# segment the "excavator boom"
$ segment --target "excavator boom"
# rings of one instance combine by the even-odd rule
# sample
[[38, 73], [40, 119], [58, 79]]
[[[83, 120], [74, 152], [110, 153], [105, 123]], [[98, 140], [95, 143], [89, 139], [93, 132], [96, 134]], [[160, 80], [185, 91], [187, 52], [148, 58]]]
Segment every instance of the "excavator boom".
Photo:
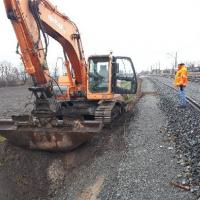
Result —
[[[86, 68], [87, 68], [83, 50], [79, 31], [76, 25], [66, 16], [57, 11], [56, 7], [46, 0], [23, 0], [19, 1], [15, 0], [4, 0], [4, 2], [8, 18], [11, 20], [14, 29], [16, 34], [19, 46], [21, 50], [21, 57], [24, 64], [26, 70], [28, 74], [32, 76], [35, 85], [39, 86], [47, 84], [52, 81], [49, 75], [49, 70], [46, 59], [47, 55], [49, 39], [47, 38], [50, 36], [60, 43], [64, 51], [67, 55], [74, 71], [77, 86], [82, 87], [82, 90], [85, 91], [87, 78], [86, 73]], [[43, 47], [42, 40], [43, 36], [45, 45]]]
[[[57, 97], [55, 94], [53, 84], [54, 78], [50, 77], [49, 68], [47, 61], [47, 57], [49, 37], [51, 37], [58, 41], [62, 47], [68, 72], [70, 72], [69, 63], [73, 70], [75, 82], [70, 81], [71, 85], [68, 85], [68, 96], [66, 91], [62, 92], [62, 99], [70, 98], [70, 91], [72, 90], [73, 94], [80, 94], [81, 97], [86, 97], [87, 83], [87, 68], [83, 50], [79, 31], [76, 25], [66, 16], [62, 14], [48, 0], [4, 0], [7, 16], [10, 20], [13, 26], [18, 41], [18, 45], [20, 49], [20, 54], [26, 71], [32, 78], [34, 86], [28, 89], [35, 95], [35, 107], [30, 116], [14, 116], [9, 120], [0, 120], [0, 134], [5, 137], [14, 144], [33, 149], [47, 150], [51, 151], [58, 150], [70, 150], [84, 142], [99, 132], [102, 128], [102, 123], [96, 122], [89, 122], [78, 119], [72, 120], [61, 117], [56, 110], [62, 105], [57, 102]], [[68, 73], [68, 77], [69, 75], [72, 81], [72, 74]]]

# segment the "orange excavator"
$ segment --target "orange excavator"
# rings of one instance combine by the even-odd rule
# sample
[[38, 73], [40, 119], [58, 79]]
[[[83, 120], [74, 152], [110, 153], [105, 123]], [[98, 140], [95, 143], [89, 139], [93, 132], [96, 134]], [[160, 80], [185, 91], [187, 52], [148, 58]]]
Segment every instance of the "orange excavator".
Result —
[[[4, 0], [7, 16], [13, 26], [18, 42], [18, 49], [17, 51], [20, 55], [26, 71], [30, 75], [33, 84], [29, 89], [34, 95], [34, 107], [30, 115], [24, 115], [12, 116], [12, 119], [5, 120], [5, 119], [0, 120], [0, 134], [6, 138], [13, 144], [32, 149], [36, 149], [52, 151], [73, 149], [89, 139], [96, 134], [100, 132], [104, 125], [109, 124], [125, 111], [127, 104], [125, 96], [129, 94], [135, 94], [137, 89], [137, 80], [133, 64], [130, 57], [117, 56], [113, 56], [112, 53], [107, 55], [98, 55], [90, 56], [86, 62], [78, 28], [68, 17], [58, 11], [56, 7], [46, 0]], [[48, 51], [49, 37], [55, 39], [62, 47], [66, 73], [56, 78], [51, 75], [49, 70], [50, 68], [47, 63], [47, 55]]]

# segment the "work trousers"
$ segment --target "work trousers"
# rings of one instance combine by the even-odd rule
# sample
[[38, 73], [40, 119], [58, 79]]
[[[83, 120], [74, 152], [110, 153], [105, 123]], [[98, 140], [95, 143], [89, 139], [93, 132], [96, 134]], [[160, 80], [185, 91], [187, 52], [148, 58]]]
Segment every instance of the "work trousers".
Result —
[[179, 87], [179, 91], [180, 105], [182, 106], [186, 106], [187, 101], [185, 93], [185, 87], [181, 87], [183, 88]]

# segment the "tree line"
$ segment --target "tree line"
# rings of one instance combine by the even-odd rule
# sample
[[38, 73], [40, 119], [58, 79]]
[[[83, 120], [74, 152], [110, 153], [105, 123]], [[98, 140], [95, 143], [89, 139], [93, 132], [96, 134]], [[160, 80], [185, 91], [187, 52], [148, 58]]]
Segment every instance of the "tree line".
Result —
[[22, 64], [21, 64], [17, 67], [15, 66], [11, 63], [7, 61], [1, 61], [0, 64], [0, 87], [12, 86], [23, 85], [28, 81], [28, 77], [26, 73]]

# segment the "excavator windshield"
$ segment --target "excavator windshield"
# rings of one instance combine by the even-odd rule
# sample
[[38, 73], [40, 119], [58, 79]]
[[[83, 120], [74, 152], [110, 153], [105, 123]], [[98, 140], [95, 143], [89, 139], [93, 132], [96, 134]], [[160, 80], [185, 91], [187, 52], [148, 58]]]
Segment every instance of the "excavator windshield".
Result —
[[109, 57], [96, 57], [89, 59], [89, 88], [90, 92], [100, 93], [101, 92], [107, 92], [109, 88]]

